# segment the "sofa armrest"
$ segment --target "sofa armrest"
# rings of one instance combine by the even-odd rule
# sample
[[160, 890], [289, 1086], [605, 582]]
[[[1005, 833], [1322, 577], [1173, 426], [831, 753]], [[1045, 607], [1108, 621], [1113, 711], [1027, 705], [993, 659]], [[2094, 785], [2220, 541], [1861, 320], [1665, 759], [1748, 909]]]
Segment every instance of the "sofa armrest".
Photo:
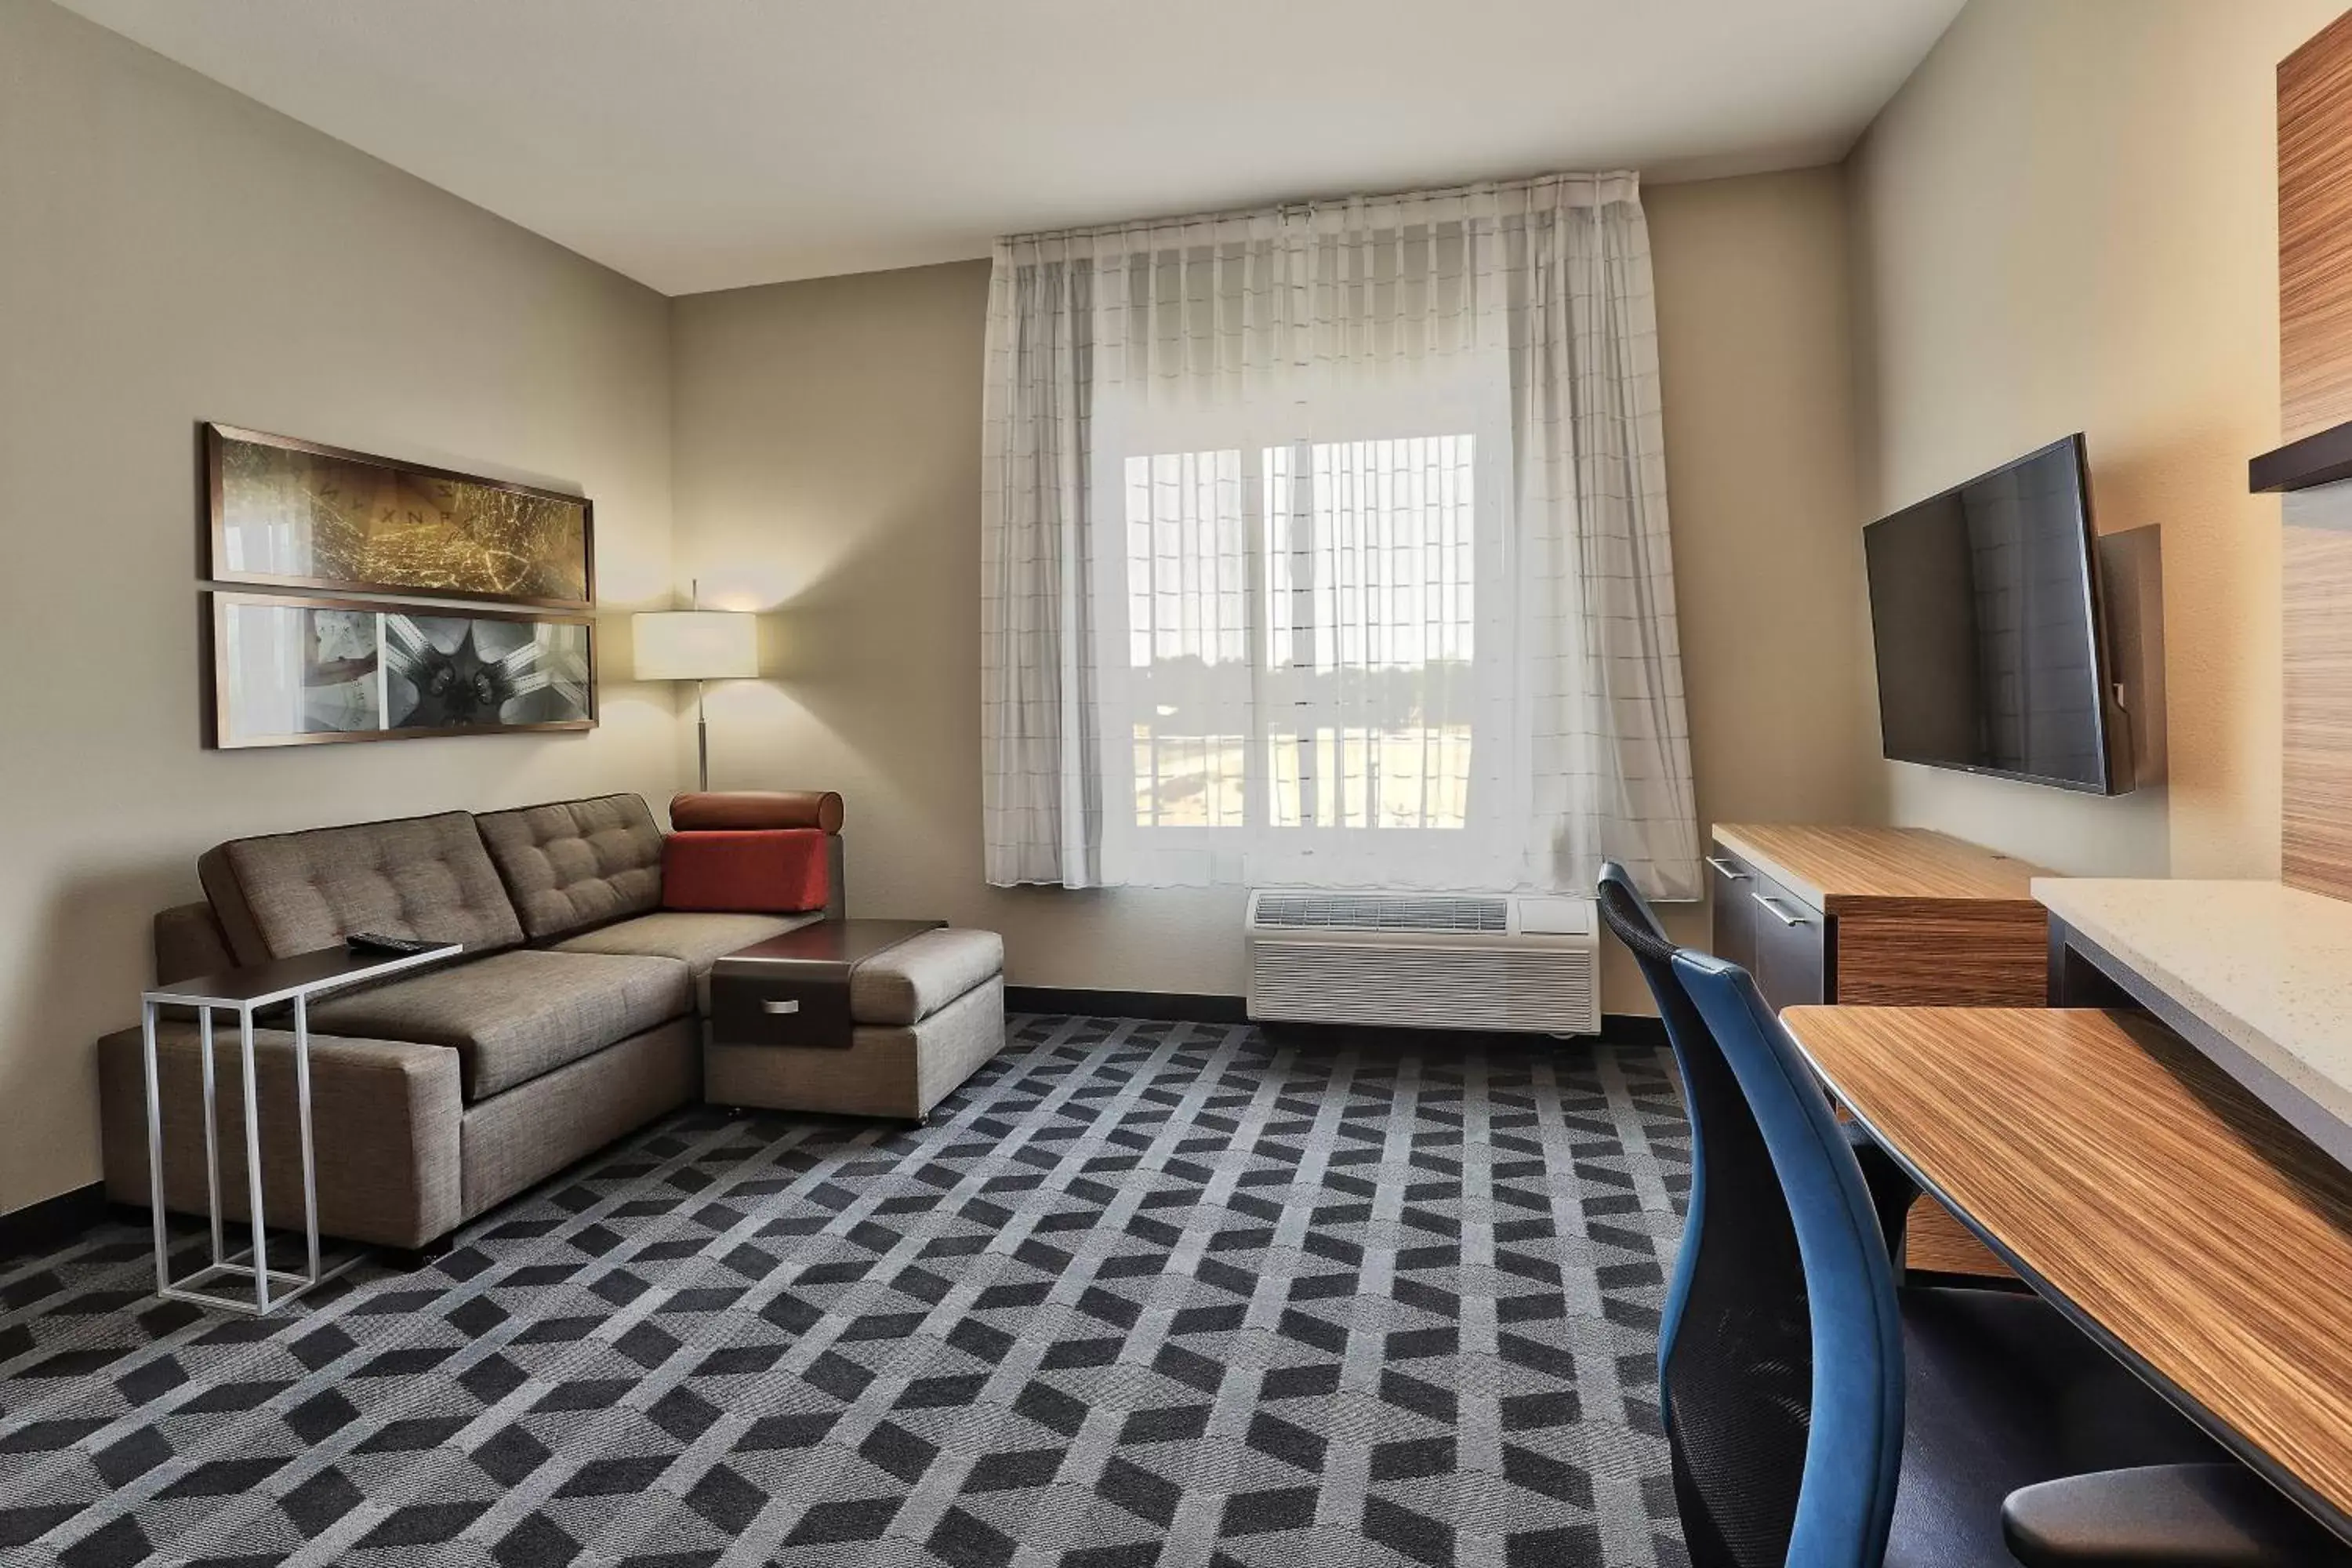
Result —
[[[463, 1113], [457, 1053], [445, 1047], [312, 1035], [310, 1056], [319, 1216], [321, 1233], [373, 1245], [415, 1248], [450, 1232], [461, 1220], [460, 1126]], [[158, 1026], [158, 1068], [162, 1090], [166, 1207], [200, 1214], [206, 1205], [199, 1033], [195, 1023], [173, 1020]], [[108, 1036], [99, 1042], [105, 1182], [110, 1200], [146, 1208], [151, 1204], [142, 1034], [134, 1028]], [[280, 1029], [257, 1029], [256, 1050], [266, 1213], [272, 1225], [300, 1226], [301, 1179], [292, 1035]], [[247, 1215], [242, 1066], [233, 1021], [215, 1029], [215, 1050], [224, 1214], [240, 1221]]]
[[236, 966], [229, 950], [226, 933], [208, 902], [196, 902], [163, 910], [152, 919], [153, 969], [158, 984], [168, 984], [199, 976], [220, 973]]

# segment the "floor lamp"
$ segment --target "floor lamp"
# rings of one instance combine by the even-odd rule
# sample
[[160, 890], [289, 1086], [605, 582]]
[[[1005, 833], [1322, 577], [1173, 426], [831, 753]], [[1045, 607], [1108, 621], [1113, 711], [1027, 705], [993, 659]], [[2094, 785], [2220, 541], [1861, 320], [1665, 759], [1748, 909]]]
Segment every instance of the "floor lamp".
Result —
[[641, 613], [632, 616], [634, 674], [640, 680], [694, 680], [697, 686], [697, 722], [699, 789], [709, 789], [709, 754], [707, 720], [704, 710], [704, 685], [709, 679], [747, 679], [758, 676], [757, 617], [751, 613], [699, 609], [698, 580], [692, 607], [687, 610]]

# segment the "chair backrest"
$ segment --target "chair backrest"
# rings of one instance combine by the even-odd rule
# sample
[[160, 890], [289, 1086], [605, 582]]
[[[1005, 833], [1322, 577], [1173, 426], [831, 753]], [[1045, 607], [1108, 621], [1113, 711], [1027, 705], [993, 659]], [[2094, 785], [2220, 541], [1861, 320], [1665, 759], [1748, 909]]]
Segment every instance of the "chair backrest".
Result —
[[[1668, 966], [1705, 1027], [1710, 1048], [1685, 1056], [1712, 1055], [1736, 1083], [1738, 1106], [1693, 1084], [1696, 1142], [1707, 1150], [1710, 1199], [1678, 1331], [1663, 1370], [1671, 1392], [1677, 1502], [1684, 1500], [1685, 1471], [1729, 1563], [1878, 1568], [1885, 1549], [1902, 1452], [1904, 1365], [1895, 1282], [1862, 1174], [1820, 1086], [1746, 972], [1713, 956], [1680, 951]], [[1788, 1484], [1790, 1450], [1802, 1455], [1794, 1487]]]
[[1667, 1433], [1677, 1505], [1693, 1568], [1782, 1568], [1796, 1516], [1808, 1440], [1811, 1353], [1801, 1263], [1792, 1222], [1779, 1192], [1764, 1142], [1736, 1077], [1674, 968], [1677, 949], [1627, 873], [1614, 861], [1603, 866], [1597, 894], [1602, 920], [1633, 954], [1652, 991], [1675, 1057], [1692, 1132], [1693, 1177], [1681, 1244], [1659, 1325], [1660, 1412]]

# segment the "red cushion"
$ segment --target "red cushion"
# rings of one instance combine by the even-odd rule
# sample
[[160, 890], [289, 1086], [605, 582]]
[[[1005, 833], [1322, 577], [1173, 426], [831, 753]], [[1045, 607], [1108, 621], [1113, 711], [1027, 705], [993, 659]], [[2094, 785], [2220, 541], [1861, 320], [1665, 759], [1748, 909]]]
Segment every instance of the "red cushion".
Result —
[[816, 828], [701, 831], [671, 834], [664, 843], [662, 906], [672, 910], [783, 913], [822, 909], [829, 900], [827, 835]]

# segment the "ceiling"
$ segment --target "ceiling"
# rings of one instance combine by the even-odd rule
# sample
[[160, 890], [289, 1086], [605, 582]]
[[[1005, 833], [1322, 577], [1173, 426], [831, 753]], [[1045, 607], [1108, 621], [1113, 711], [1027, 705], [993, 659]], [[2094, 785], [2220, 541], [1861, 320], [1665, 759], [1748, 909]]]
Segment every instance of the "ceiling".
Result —
[[1561, 170], [1635, 167], [1655, 182], [1801, 166], [1837, 159], [1939, 37], [1962, 0], [1456, 0], [1445, 6], [1387, 0], [61, 0], [72, 9], [250, 97], [670, 295], [984, 255], [998, 233]]

